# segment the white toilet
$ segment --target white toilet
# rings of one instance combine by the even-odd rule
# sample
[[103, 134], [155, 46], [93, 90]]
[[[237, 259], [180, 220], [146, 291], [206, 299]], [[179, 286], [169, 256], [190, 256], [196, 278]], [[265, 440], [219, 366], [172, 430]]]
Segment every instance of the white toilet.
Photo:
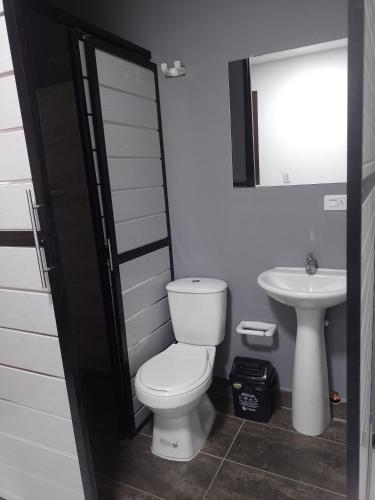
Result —
[[167, 288], [172, 324], [177, 342], [142, 365], [136, 374], [135, 386], [137, 398], [154, 413], [152, 452], [156, 455], [170, 460], [187, 461], [193, 459], [204, 444], [215, 419], [215, 410], [206, 393], [211, 383], [216, 346], [224, 340], [227, 297], [227, 284], [222, 280], [206, 278], [184, 278], [168, 283]]

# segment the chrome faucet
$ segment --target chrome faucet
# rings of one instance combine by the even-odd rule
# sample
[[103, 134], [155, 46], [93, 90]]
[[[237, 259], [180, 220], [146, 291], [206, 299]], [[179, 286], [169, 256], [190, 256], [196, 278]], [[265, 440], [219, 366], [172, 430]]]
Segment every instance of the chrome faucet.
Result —
[[307, 274], [312, 275], [316, 273], [317, 271], [318, 265], [317, 260], [312, 252], [307, 254], [305, 262], [305, 269]]

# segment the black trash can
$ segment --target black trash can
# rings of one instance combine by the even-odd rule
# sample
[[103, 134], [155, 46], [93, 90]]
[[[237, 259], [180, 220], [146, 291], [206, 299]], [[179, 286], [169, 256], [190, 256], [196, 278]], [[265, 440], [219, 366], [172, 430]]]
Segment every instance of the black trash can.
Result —
[[232, 387], [235, 415], [241, 418], [259, 422], [267, 422], [272, 415], [274, 409], [277, 404], [279, 391], [278, 386], [278, 378], [274, 366], [268, 361], [245, 357], [235, 357], [230, 376], [230, 382]]

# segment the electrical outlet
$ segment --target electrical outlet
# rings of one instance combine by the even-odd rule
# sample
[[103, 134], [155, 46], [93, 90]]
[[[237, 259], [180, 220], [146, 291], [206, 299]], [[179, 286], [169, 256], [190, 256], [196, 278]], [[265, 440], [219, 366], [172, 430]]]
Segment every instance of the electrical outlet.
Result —
[[346, 211], [347, 209], [347, 196], [346, 194], [344, 195], [325, 195], [324, 198], [324, 210], [327, 211]]

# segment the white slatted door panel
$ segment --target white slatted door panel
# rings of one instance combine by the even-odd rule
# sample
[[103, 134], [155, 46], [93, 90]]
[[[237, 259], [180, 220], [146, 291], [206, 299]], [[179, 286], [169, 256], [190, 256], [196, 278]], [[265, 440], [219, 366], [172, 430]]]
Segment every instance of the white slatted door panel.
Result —
[[139, 257], [120, 265], [120, 271], [122, 290], [124, 291], [157, 275], [169, 269], [170, 265], [169, 252], [168, 246], [161, 249]]
[[56, 484], [26, 473], [19, 469], [0, 463], [0, 495], [8, 500], [84, 500], [84, 495], [83, 491], [79, 493], [63, 488]]
[[0, 182], [31, 179], [31, 175], [25, 139], [23, 130], [17, 130], [13, 131], [0, 132], [1, 169], [0, 167]]
[[132, 94], [139, 95], [151, 99], [156, 99], [155, 82], [153, 72], [139, 65], [99, 50], [95, 50], [96, 56], [99, 82], [100, 84]]
[[31, 230], [31, 220], [26, 195], [26, 190], [33, 187], [31, 182], [23, 182], [19, 183], [9, 183], [0, 184], [0, 230]]
[[10, 50], [7, 32], [5, 20], [5, 16], [1, 16], [0, 19], [0, 74], [8, 72], [12, 70], [13, 68]]
[[166, 238], [168, 234], [166, 216], [164, 213], [157, 215], [149, 216], [121, 223], [117, 223], [115, 227], [118, 251], [119, 253], [134, 249], [153, 242]]
[[11, 128], [22, 127], [22, 121], [16, 85], [14, 75], [0, 78], [0, 130], [9, 129]]
[[82, 483], [78, 461], [77, 457], [57, 453], [47, 448], [36, 445], [20, 439], [14, 438], [5, 434], [0, 434], [0, 462], [15, 468], [19, 468], [30, 474], [55, 483], [78, 493], [82, 493]]
[[28, 408], [5, 400], [0, 400], [0, 432], [32, 442], [73, 456], [77, 455], [73, 426], [71, 420]]
[[152, 188], [134, 189], [119, 191], [112, 192], [112, 201], [114, 218], [115, 222], [120, 222], [128, 220], [161, 213], [165, 211], [164, 191], [163, 187], [156, 187]]
[[0, 327], [9, 328], [51, 335], [57, 335], [57, 330], [51, 294], [34, 292], [29, 292], [18, 290], [0, 289]]
[[104, 126], [105, 139], [108, 157], [131, 157], [160, 158], [160, 149], [159, 136], [158, 132], [150, 129], [136, 128], [117, 124], [105, 123]]
[[0, 287], [9, 288], [14, 288], [32, 290], [43, 290], [36, 251], [36, 249], [32, 247], [0, 247]]
[[0, 328], [0, 364], [63, 378], [64, 373], [61, 356], [59, 341], [57, 337], [53, 337], [14, 330]]
[[20, 370], [0, 365], [0, 398], [31, 408], [66, 418], [70, 418], [70, 410], [66, 387], [65, 380], [35, 373]]
[[162, 299], [167, 296], [166, 286], [171, 280], [171, 275], [170, 270], [168, 270], [143, 282], [123, 292], [123, 300], [125, 319], [127, 319]]
[[113, 190], [119, 190], [123, 189], [156, 186], [161, 186], [163, 183], [162, 168], [161, 159], [134, 158], [130, 159], [122, 158], [108, 158], [108, 165], [111, 188]]
[[170, 318], [168, 302], [167, 297], [149, 307], [136, 314], [136, 315], [125, 321], [128, 349], [135, 345], [141, 340], [167, 322]]
[[100, 87], [100, 94], [102, 109], [103, 120], [106, 122], [115, 122], [128, 125], [151, 128], [157, 131], [158, 127], [157, 105], [155, 101], [147, 99], [104, 87]]
[[[131, 376], [135, 376], [137, 371], [142, 365], [145, 362], [168, 347], [174, 341], [174, 336], [171, 322], [169, 320], [168, 322], [152, 333], [144, 338], [134, 346], [128, 350], [129, 368]], [[132, 394], [135, 394], [134, 390]]]

